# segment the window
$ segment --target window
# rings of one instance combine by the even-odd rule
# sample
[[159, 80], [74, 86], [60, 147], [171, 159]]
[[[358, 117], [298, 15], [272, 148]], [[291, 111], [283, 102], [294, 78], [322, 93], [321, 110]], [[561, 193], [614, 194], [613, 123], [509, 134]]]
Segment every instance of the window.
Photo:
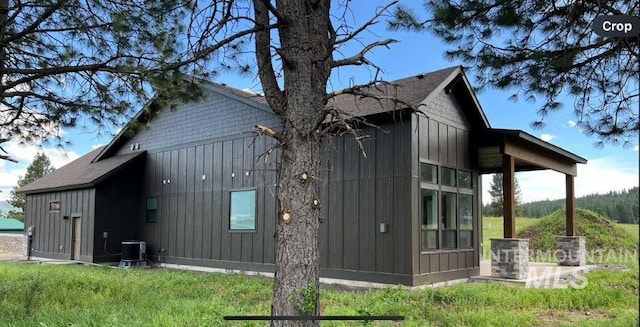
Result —
[[450, 168], [442, 167], [441, 171], [442, 173], [442, 185], [456, 187], [456, 170]]
[[460, 188], [472, 189], [472, 176], [471, 172], [465, 171], [459, 171], [459, 175], [458, 184]]
[[230, 210], [230, 219], [229, 230], [255, 230], [256, 226], [256, 190], [251, 190], [249, 191], [235, 191], [231, 192], [230, 203], [231, 201]]
[[473, 175], [472, 171], [459, 170], [420, 162], [420, 179], [421, 183], [420, 198], [421, 213], [420, 236], [420, 251], [468, 249], [472, 249], [474, 244], [473, 191]]
[[438, 183], [437, 174], [437, 166], [430, 164], [425, 163], [421, 163], [420, 166], [421, 181], [424, 182], [434, 183]]
[[59, 212], [61, 208], [61, 205], [60, 201], [50, 201], [49, 204], [49, 211], [52, 212]]
[[466, 194], [459, 194], [460, 222], [460, 248], [473, 248], [473, 196]]
[[422, 203], [422, 242], [421, 249], [422, 251], [437, 249], [438, 245], [438, 191], [422, 189], [421, 193]]
[[441, 212], [442, 224], [443, 229], [442, 232], [442, 243], [444, 249], [455, 249], [457, 244], [456, 243], [457, 221], [457, 194], [449, 192], [443, 192], [442, 197], [442, 208]]
[[153, 197], [149, 197], [151, 198], [147, 198], [146, 205], [146, 215], [145, 222], [148, 223], [156, 223], [157, 221], [157, 198]]

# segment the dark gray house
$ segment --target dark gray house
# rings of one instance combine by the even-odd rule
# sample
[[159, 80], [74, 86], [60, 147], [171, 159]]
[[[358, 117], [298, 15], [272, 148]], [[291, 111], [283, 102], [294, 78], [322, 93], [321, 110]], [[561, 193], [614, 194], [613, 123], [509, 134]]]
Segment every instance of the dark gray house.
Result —
[[[274, 142], [266, 137], [254, 138], [255, 124], [277, 128], [278, 121], [261, 96], [217, 84], [206, 84], [205, 100], [185, 104], [177, 111], [167, 111], [149, 120], [142, 113], [136, 118], [150, 127], [133, 134], [124, 131], [105, 147], [96, 150], [21, 189], [27, 196], [26, 226], [35, 226], [32, 247], [32, 256], [99, 262], [117, 261], [118, 257], [107, 254], [117, 252], [121, 241], [136, 239], [146, 241], [148, 257], [163, 263], [266, 272], [274, 271], [275, 198], [277, 151], [269, 152]], [[363, 127], [362, 133], [370, 136], [364, 143], [367, 158], [362, 156], [355, 141], [348, 137], [337, 137], [325, 145], [321, 196], [324, 221], [321, 225], [321, 273], [323, 277], [409, 285], [418, 285], [478, 275], [481, 250], [480, 185], [482, 137], [492, 130], [461, 68], [454, 67], [395, 81], [395, 86], [382, 91], [422, 110], [424, 116], [389, 103], [345, 95], [332, 99], [330, 103], [352, 116], [361, 117], [382, 128]], [[550, 149], [553, 154], [570, 161], [566, 154]], [[536, 139], [542, 147], [554, 147]]]

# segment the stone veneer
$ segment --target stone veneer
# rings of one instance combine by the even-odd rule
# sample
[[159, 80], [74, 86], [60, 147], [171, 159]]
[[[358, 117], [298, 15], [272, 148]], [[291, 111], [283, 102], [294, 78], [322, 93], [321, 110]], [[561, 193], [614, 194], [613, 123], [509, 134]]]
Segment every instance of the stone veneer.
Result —
[[557, 246], [556, 257], [560, 266], [582, 266], [586, 265], [586, 240], [584, 236], [557, 236]]
[[529, 271], [529, 239], [522, 239], [513, 238], [509, 239], [491, 239], [491, 249], [492, 253], [491, 262], [491, 277], [497, 278], [514, 279], [526, 279]]

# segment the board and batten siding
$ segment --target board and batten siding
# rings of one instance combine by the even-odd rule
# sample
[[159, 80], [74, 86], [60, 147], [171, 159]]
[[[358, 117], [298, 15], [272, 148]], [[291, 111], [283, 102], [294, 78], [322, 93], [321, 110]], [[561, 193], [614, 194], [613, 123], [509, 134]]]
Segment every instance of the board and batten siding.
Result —
[[[407, 236], [411, 227], [410, 214], [411, 200], [410, 196], [411, 178], [410, 120], [393, 124], [384, 124], [378, 129], [366, 127], [361, 130], [362, 134], [370, 136], [362, 141], [366, 157], [362, 154], [356, 141], [350, 136], [335, 137], [330, 143], [324, 145], [325, 150], [322, 162], [321, 191], [321, 208], [324, 220], [320, 227], [320, 266], [325, 277], [344, 278], [354, 278], [347, 271], [370, 272], [370, 280], [390, 282], [399, 281], [392, 278], [381, 279], [381, 275], [411, 276], [410, 240]], [[386, 224], [387, 232], [380, 232], [380, 224]]]
[[[148, 153], [144, 187], [145, 197], [158, 197], [158, 222], [154, 224], [144, 223], [144, 210], [140, 211], [141, 238], [148, 243], [150, 252], [156, 254], [162, 251], [162, 261], [167, 263], [190, 264], [236, 269], [272, 270], [275, 256], [274, 240], [276, 219], [276, 200], [275, 195], [277, 150], [265, 159], [264, 153], [273, 146], [273, 140], [266, 138], [241, 137], [234, 139], [225, 139]], [[387, 274], [411, 274], [410, 242], [406, 236], [410, 228], [410, 182], [410, 121], [383, 125], [381, 130], [366, 128], [362, 132], [371, 136], [364, 144], [367, 158], [363, 157], [355, 141], [347, 136], [336, 137], [330, 144], [326, 144], [322, 162], [321, 191], [320, 197], [324, 220], [321, 225], [320, 238], [321, 267], [325, 276], [344, 277], [343, 271], [362, 271]], [[256, 189], [256, 231], [238, 232], [229, 230], [229, 200], [230, 190]], [[387, 224], [389, 230], [383, 234], [379, 230], [382, 223]]]
[[[412, 159], [413, 185], [412, 191], [413, 207], [412, 218], [413, 226], [411, 236], [413, 240], [412, 251], [412, 267], [415, 275], [422, 275], [414, 279], [415, 284], [451, 279], [454, 274], [458, 278], [468, 277], [479, 265], [480, 215], [478, 208], [479, 194], [479, 178], [478, 171], [473, 165], [470, 153], [470, 147], [471, 127], [460, 105], [456, 100], [453, 94], [447, 94], [442, 90], [432, 96], [423, 109], [426, 115], [415, 115], [413, 121], [412, 146], [414, 155]], [[427, 252], [421, 252], [420, 247], [421, 214], [420, 201], [420, 162], [427, 162], [435, 165], [464, 170], [472, 172], [473, 198], [473, 223], [474, 230], [473, 249], [444, 250]]]
[[[94, 227], [95, 205], [95, 196], [96, 192], [94, 188], [44, 193], [27, 194], [27, 203], [25, 219], [25, 230], [30, 226], [35, 226], [32, 242], [32, 256], [39, 257], [39, 256], [60, 259], [71, 259], [71, 236], [73, 221], [72, 216], [81, 216], [82, 224], [80, 257], [81, 261], [93, 262], [94, 246], [92, 238]], [[54, 212], [49, 212], [49, 205], [50, 201], [60, 201], [60, 211]]]
[[[142, 206], [147, 197], [156, 197], [158, 201], [157, 223], [145, 223], [145, 207], [140, 210], [139, 226], [141, 239], [148, 243], [149, 252], [155, 255], [161, 254], [163, 263], [194, 264], [227, 268], [236, 268], [238, 263], [273, 264], [275, 256], [273, 246], [276, 214], [275, 197], [276, 176], [275, 172], [276, 152], [267, 157], [262, 156], [274, 143], [266, 137], [241, 137], [234, 139], [217, 140], [187, 147], [147, 153], [147, 167], [144, 180]], [[252, 231], [229, 231], [230, 192], [234, 190], [256, 190], [256, 229]]]

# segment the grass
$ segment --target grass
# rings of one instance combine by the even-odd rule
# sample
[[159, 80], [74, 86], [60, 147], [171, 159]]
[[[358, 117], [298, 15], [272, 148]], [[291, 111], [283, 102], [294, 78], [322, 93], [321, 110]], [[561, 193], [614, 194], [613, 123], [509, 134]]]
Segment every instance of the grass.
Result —
[[[224, 315], [269, 315], [273, 281], [239, 275], [207, 274], [159, 269], [141, 270], [125, 270], [101, 267], [23, 264], [0, 262], [0, 326], [96, 326], [268, 326], [266, 322], [228, 322], [223, 320]], [[392, 287], [386, 289], [353, 292], [322, 289], [321, 296], [322, 315], [401, 315], [407, 317], [401, 326], [608, 326], [638, 326], [639, 284], [639, 272], [637, 258], [625, 263], [630, 269], [589, 272], [581, 288], [551, 289], [536, 289], [498, 284], [472, 283], [440, 288], [411, 291]], [[485, 218], [484, 238], [485, 248], [489, 247], [489, 239], [502, 237], [502, 218]], [[515, 224], [519, 231], [540, 221], [534, 219], [518, 218]], [[326, 322], [322, 326], [361, 326], [364, 322]], [[392, 322], [375, 322], [373, 326], [398, 326]]]
[[[483, 236], [484, 256], [485, 260], [490, 258], [490, 238], [503, 238], [503, 217], [483, 217]], [[538, 219], [536, 219], [517, 217], [516, 220], [516, 229], [519, 230], [530, 225]]]
[[[97, 267], [0, 263], [0, 326], [266, 326], [265, 322], [235, 323], [223, 321], [224, 315], [269, 315], [272, 281], [239, 275], [201, 274], [192, 272], [160, 270], [125, 270]], [[322, 315], [403, 315], [407, 319], [401, 326], [536, 326], [559, 325], [592, 326], [625, 326], [638, 325], [638, 264], [627, 271], [600, 271], [589, 273], [585, 288], [549, 289], [532, 289], [516, 286], [476, 283], [433, 289], [411, 291], [397, 288], [357, 292], [321, 290]], [[361, 326], [363, 322], [327, 322], [322, 326]], [[390, 322], [376, 322], [374, 326], [396, 326]]]
[[626, 231], [634, 238], [636, 243], [638, 243], [640, 239], [640, 228], [639, 230], [640, 225], [636, 224], [619, 224], [617, 225]]

